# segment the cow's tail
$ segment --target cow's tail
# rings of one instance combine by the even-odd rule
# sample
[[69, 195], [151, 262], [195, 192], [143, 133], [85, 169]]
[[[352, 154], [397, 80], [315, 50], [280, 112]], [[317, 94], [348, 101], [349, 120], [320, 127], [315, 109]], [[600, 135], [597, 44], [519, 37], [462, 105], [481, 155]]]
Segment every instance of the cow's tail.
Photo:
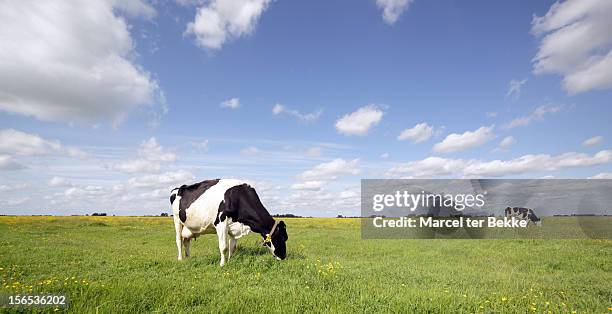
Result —
[[181, 196], [178, 195], [178, 188], [174, 188], [171, 192], [170, 200], [174, 223], [175, 223], [175, 228], [178, 236], [182, 234], [183, 225], [180, 220], [179, 217], [179, 207]]
[[171, 191], [170, 200], [171, 207], [173, 215], [177, 217], [178, 217], [179, 211], [179, 207], [181, 196], [178, 195], [179, 188], [176, 188]]

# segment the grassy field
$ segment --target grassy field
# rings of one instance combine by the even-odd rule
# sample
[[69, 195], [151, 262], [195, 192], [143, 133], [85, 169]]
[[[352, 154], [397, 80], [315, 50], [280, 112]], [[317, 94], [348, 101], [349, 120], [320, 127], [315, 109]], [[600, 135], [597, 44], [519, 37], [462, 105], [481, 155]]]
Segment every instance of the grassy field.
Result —
[[225, 267], [220, 268], [216, 235], [203, 236], [192, 244], [192, 257], [182, 262], [177, 262], [172, 218], [92, 217], [0, 217], [0, 294], [52, 293], [69, 295], [70, 301], [68, 312], [80, 313], [151, 312], [358, 312], [503, 313], [507, 312], [610, 313], [612, 305], [612, 240], [361, 240], [359, 219], [285, 219], [289, 235], [287, 260], [278, 262], [261, 246], [258, 234], [239, 239], [237, 252]]

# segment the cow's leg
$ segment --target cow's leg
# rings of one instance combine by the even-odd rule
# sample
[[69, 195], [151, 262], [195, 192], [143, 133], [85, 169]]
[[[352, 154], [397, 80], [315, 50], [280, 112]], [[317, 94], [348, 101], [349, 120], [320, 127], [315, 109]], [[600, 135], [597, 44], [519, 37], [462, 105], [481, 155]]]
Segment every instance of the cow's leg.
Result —
[[228, 256], [228, 260], [230, 259], [233, 252], [235, 251], [237, 242], [236, 238], [230, 235], [229, 238], [229, 247]]
[[178, 251], [178, 259], [180, 262], [183, 258], [182, 253], [182, 235], [181, 237], [183, 227], [178, 218], [174, 218], [175, 222], [176, 238], [176, 243]]
[[220, 222], [216, 227], [216, 231], [218, 236], [220, 255], [221, 255], [220, 266], [224, 266], [226, 261], [225, 257], [225, 253], [228, 249], [228, 236], [229, 238], [227, 227], [225, 222]]
[[190, 238], [185, 238], [184, 237], [183, 242], [185, 253], [185, 257], [190, 257]]

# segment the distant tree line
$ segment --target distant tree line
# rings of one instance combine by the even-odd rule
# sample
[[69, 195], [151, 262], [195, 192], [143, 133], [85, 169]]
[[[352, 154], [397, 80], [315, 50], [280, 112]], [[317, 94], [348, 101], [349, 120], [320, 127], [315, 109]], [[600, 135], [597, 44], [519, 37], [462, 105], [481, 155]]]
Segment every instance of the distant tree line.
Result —
[[288, 213], [286, 214], [273, 214], [272, 217], [283, 218], [307, 218], [309, 217], [305, 217]]

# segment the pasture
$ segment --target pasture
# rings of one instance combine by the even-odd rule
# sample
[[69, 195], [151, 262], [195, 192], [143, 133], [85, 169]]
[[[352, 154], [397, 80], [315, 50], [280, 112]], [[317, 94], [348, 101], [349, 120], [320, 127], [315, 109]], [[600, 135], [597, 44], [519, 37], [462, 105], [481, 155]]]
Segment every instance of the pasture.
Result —
[[361, 240], [359, 219], [285, 219], [289, 235], [287, 260], [278, 262], [260, 245], [261, 237], [252, 234], [238, 241], [238, 249], [225, 267], [220, 269], [217, 239], [215, 235], [202, 236], [192, 243], [192, 257], [182, 262], [177, 262], [173, 223], [169, 217], [0, 217], [0, 294], [66, 294], [70, 300], [70, 306], [57, 312], [85, 313], [186, 312], [334, 312], [427, 312], [504, 313], [509, 312], [610, 313], [612, 305], [612, 240], [530, 240], [526, 239], [464, 240]]

